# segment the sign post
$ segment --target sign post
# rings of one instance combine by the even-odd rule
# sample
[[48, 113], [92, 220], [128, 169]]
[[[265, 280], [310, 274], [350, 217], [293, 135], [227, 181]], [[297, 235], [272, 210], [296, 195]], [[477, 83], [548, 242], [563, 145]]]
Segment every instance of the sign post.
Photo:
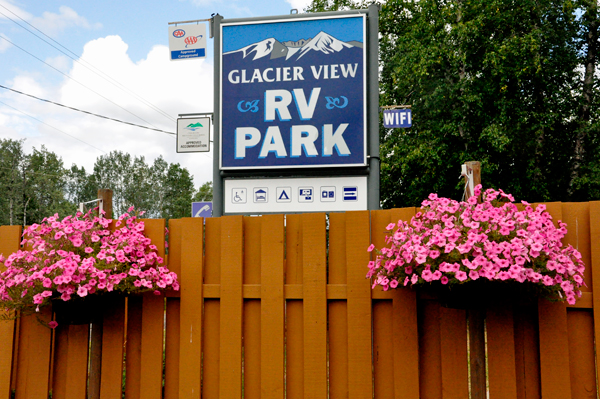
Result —
[[[378, 36], [377, 5], [366, 10], [292, 15], [276, 17], [224, 20], [219, 16], [214, 17], [215, 47], [215, 125], [214, 215], [249, 213], [332, 211], [379, 209], [378, 77], [377, 50]], [[243, 192], [247, 198], [246, 207], [239, 206]], [[346, 187], [355, 194], [344, 196]], [[314, 192], [311, 196], [306, 194], [309, 186]], [[289, 199], [277, 197], [284, 192]], [[311, 179], [310, 186], [304, 179]]]

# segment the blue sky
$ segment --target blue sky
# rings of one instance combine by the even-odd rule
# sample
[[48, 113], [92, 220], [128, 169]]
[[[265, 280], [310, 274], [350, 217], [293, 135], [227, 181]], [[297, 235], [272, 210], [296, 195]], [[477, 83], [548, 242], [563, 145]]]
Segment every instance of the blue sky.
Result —
[[[212, 112], [213, 56], [212, 40], [208, 40], [208, 56], [205, 60], [168, 61], [168, 22], [210, 18], [211, 14], [218, 13], [225, 18], [238, 18], [285, 15], [293, 8], [303, 9], [310, 2], [306, 0], [222, 0], [147, 0], [143, 1], [101, 0], [92, 2], [67, 0], [28, 1], [22, 0], [0, 0], [0, 85], [63, 104], [118, 119], [171, 132], [175, 132], [176, 120], [179, 113]], [[101, 119], [38, 101], [0, 88], [0, 139], [25, 139], [24, 147], [29, 153], [33, 147], [40, 149], [42, 145], [61, 156], [66, 167], [77, 164], [90, 172], [96, 157], [117, 150], [144, 157], [148, 163], [161, 154], [168, 162], [176, 162], [188, 168], [195, 178], [196, 187], [212, 179], [212, 154], [176, 154], [175, 139], [170, 135]]]

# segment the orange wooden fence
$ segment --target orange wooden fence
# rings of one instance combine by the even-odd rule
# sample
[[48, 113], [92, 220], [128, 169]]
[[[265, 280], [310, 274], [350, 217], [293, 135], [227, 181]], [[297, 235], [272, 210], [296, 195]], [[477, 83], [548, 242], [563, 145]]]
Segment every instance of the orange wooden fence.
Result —
[[[233, 216], [209, 219], [189, 218], [170, 221], [168, 264], [180, 277], [181, 291], [164, 296], [146, 295], [112, 300], [104, 314], [101, 367], [100, 397], [104, 399], [202, 398], [444, 398], [469, 398], [466, 310], [444, 308], [437, 300], [420, 296], [408, 288], [391, 291], [372, 290], [365, 276], [370, 255], [365, 251], [371, 241], [382, 247], [388, 222], [411, 219], [415, 208], [392, 210], [330, 214], [272, 215], [257, 217]], [[574, 307], [540, 300], [536, 306], [487, 308], [487, 382], [490, 398], [597, 398], [595, 337], [600, 333], [600, 323], [595, 323], [594, 306], [600, 299], [600, 284], [592, 285], [594, 279], [600, 280], [600, 202], [547, 204], [552, 217], [568, 222], [569, 232], [566, 240], [581, 252], [586, 265], [586, 292]], [[15, 321], [0, 321], [0, 398], [38, 399], [86, 398], [90, 326], [59, 326], [54, 332], [38, 323], [34, 317], [24, 317]], [[0, 254], [18, 250], [20, 227], [0, 227]], [[147, 232], [164, 254], [164, 220], [146, 220]], [[38, 315], [49, 322], [53, 314], [49, 310]]]

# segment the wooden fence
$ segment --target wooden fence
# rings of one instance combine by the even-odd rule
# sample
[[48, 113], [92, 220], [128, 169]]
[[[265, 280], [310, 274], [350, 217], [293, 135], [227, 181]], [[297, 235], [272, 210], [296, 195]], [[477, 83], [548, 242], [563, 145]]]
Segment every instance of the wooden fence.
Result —
[[[100, 398], [291, 398], [469, 398], [469, 390], [466, 310], [444, 308], [437, 300], [419, 296], [410, 288], [391, 291], [372, 290], [365, 276], [370, 255], [365, 251], [371, 241], [381, 248], [388, 222], [408, 219], [416, 212], [414, 208], [379, 211], [325, 214], [273, 215], [258, 217], [233, 216], [209, 219], [190, 218], [170, 221], [168, 264], [180, 277], [182, 291], [164, 296], [147, 295], [113, 300], [105, 312], [102, 338]], [[586, 292], [574, 307], [540, 300], [535, 306], [487, 308], [487, 387], [490, 398], [597, 398], [595, 338], [600, 332], [592, 311], [600, 296], [592, 281], [600, 278], [600, 202], [585, 203], [547, 203], [551, 216], [569, 223], [568, 242], [580, 250], [586, 265]], [[31, 316], [0, 324], [0, 398], [39, 399], [85, 398], [88, 385], [90, 326], [59, 326], [55, 331], [42, 326]], [[20, 228], [0, 226], [0, 252], [7, 254], [18, 249]], [[164, 254], [164, 220], [146, 220], [148, 234]], [[52, 315], [48, 310], [39, 316], [50, 322]]]

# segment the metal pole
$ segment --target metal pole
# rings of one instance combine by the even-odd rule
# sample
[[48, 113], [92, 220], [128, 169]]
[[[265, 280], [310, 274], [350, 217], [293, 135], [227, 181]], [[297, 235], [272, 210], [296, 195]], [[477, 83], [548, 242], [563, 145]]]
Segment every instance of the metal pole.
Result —
[[224, 208], [223, 199], [223, 179], [220, 173], [220, 163], [221, 145], [220, 141], [221, 135], [220, 104], [220, 78], [221, 62], [220, 58], [221, 48], [221, 39], [220, 23], [223, 18], [220, 14], [213, 17], [214, 21], [214, 107], [213, 111], [214, 115], [213, 124], [214, 129], [213, 144], [214, 151], [213, 162], [213, 217], [217, 217], [222, 216]]
[[379, 83], [378, 44], [379, 36], [378, 19], [379, 5], [373, 3], [368, 8], [368, 25], [369, 39], [367, 67], [368, 69], [368, 115], [367, 119], [368, 127], [368, 162], [369, 166], [368, 187], [368, 196], [367, 205], [369, 210], [378, 210], [380, 207], [380, 167], [379, 148], [380, 144], [379, 137]]

